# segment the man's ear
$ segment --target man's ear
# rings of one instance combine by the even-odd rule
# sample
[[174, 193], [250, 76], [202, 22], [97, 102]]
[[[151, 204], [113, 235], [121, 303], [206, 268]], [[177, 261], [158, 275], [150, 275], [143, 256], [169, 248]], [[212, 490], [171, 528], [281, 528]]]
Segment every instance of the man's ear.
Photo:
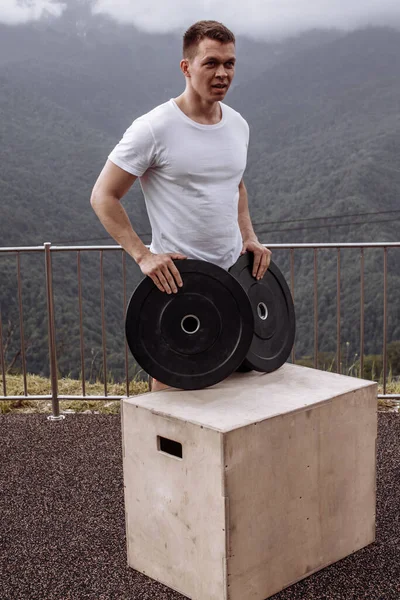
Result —
[[185, 77], [190, 77], [189, 62], [189, 60], [187, 59], [182, 59], [180, 63], [180, 67]]

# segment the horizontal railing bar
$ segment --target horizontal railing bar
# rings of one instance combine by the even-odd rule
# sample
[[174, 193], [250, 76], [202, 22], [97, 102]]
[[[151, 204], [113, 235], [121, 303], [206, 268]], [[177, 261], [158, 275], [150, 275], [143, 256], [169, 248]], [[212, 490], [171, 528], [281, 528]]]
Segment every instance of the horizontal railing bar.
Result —
[[26, 395], [28, 396], [20, 395], [8, 395], [6, 396], [0, 396], [0, 401], [9, 401], [30, 400], [51, 400], [53, 396], [49, 395]]
[[[372, 242], [370, 243], [296, 243], [274, 244], [262, 244], [268, 248], [279, 249], [304, 248], [302, 249], [329, 248], [337, 249], [340, 248], [372, 248], [395, 247], [400, 247], [400, 242]], [[118, 245], [99, 245], [95, 246], [51, 246], [50, 252], [65, 252], [82, 250], [91, 251], [97, 251], [101, 250], [108, 251], [121, 251], [122, 247]], [[27, 252], [44, 252], [44, 246], [20, 246], [18, 247], [8, 247], [0, 248], [0, 253]], [[147, 243], [146, 248], [150, 247]]]
[[[118, 245], [100, 245], [98, 246], [51, 246], [51, 252], [61, 252], [82, 250], [93, 251], [106, 250], [116, 250], [121, 251], [122, 247]], [[8, 247], [0, 248], [0, 253], [27, 252], [44, 252], [44, 246], [39, 246], [31, 247], [25, 246], [27, 247]]]
[[6, 253], [25, 252], [44, 252], [44, 246], [19, 246], [17, 247], [0, 247], [0, 253]]
[[310, 249], [329, 248], [335, 249], [342, 248], [372, 248], [395, 247], [400, 247], [400, 242], [390, 242], [386, 243], [382, 242], [378, 242], [374, 243], [311, 243], [309, 244], [305, 243], [269, 244], [262, 244], [269, 248], [282, 249], [301, 248], [306, 249], [306, 248]]
[[59, 400], [72, 400], [95, 401], [100, 401], [121, 400], [122, 398], [126, 398], [126, 396], [125, 395], [117, 396], [112, 395], [104, 396], [92, 396], [88, 395], [84, 396], [62, 395], [58, 395]]
[[[68, 400], [91, 401], [99, 401], [120, 400], [127, 397], [125, 395], [117, 396], [95, 396], [85, 395], [87, 396], [79, 395], [76, 396], [72, 395], [58, 395], [58, 400]], [[18, 395], [14, 396], [10, 395], [11, 396], [0, 396], [0, 401], [11, 401], [32, 400], [36, 401], [45, 400], [52, 400], [52, 395], [27, 395], [29, 396]]]
[[[120, 400], [128, 397], [125, 395], [118, 396], [116, 395], [103, 396], [77, 395], [78, 396], [70, 395], [58, 395], [59, 400], [68, 400], [91, 401], [113, 401]], [[31, 395], [25, 396], [21, 395], [13, 396], [0, 396], [0, 401], [7, 401], [30, 400], [51, 400], [53, 396], [49, 395]], [[400, 401], [400, 394], [378, 394], [377, 397], [380, 400], [389, 400]]]
[[100, 245], [96, 246], [52, 246], [51, 249], [52, 252], [65, 252], [81, 250], [90, 251], [122, 251], [122, 247], [118, 245]]

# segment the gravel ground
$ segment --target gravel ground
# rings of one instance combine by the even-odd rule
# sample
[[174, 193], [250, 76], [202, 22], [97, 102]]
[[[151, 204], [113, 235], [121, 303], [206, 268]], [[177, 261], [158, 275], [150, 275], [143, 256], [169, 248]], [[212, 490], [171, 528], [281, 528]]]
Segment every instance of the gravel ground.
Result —
[[[71, 415], [61, 423], [48, 422], [43, 415], [0, 415], [0, 491], [1, 495], [0, 544], [0, 600], [184, 600], [183, 596], [131, 569], [126, 565], [120, 416], [98, 415]], [[377, 538], [375, 543], [273, 596], [273, 600], [360, 600], [400, 600], [400, 415], [392, 413], [380, 413], [378, 437], [377, 512]]]

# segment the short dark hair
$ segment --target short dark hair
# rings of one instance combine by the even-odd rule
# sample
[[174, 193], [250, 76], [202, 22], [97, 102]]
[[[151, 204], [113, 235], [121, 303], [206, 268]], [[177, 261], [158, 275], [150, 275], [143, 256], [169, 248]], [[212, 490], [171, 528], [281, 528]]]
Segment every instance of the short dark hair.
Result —
[[195, 56], [197, 47], [202, 40], [206, 38], [219, 41], [222, 43], [231, 43], [235, 44], [235, 36], [231, 31], [220, 22], [209, 20], [203, 20], [195, 23], [186, 31], [183, 37], [183, 58], [187, 57], [191, 59]]

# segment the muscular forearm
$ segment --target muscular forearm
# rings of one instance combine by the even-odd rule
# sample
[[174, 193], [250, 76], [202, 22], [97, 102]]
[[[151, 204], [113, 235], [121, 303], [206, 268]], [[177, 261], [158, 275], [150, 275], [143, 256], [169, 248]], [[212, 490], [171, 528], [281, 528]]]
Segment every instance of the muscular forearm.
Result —
[[140, 263], [143, 257], [149, 254], [149, 251], [133, 229], [127, 213], [117, 198], [101, 194], [94, 193], [91, 198], [91, 204], [96, 214], [106, 230], [137, 263]]
[[254, 231], [251, 220], [249, 212], [248, 203], [248, 197], [246, 188], [243, 182], [239, 186], [239, 192], [238, 215], [238, 222], [239, 226], [242, 236], [243, 241], [251, 241], [249, 240], [257, 241], [257, 237]]
[[242, 236], [243, 244], [241, 255], [247, 252], [253, 253], [253, 262], [252, 275], [258, 280], [262, 279], [269, 266], [271, 258], [271, 251], [259, 242], [252, 225], [248, 207], [248, 201], [247, 192], [242, 180], [239, 187], [238, 221]]

